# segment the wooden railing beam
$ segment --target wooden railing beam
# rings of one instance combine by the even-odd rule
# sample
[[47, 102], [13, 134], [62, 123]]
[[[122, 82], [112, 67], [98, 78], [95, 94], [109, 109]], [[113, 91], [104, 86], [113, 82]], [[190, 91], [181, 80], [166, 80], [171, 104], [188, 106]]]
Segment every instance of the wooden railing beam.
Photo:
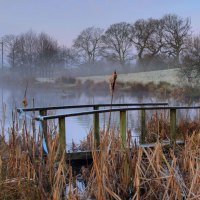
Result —
[[120, 134], [122, 142], [122, 144], [125, 148], [126, 143], [127, 131], [127, 124], [126, 111], [120, 111]]
[[170, 109], [170, 135], [171, 141], [173, 144], [176, 140], [176, 109]]
[[[46, 143], [47, 149], [49, 152], [48, 139], [48, 134], [47, 136], [48, 129], [47, 131], [48, 127], [47, 124], [47, 120], [44, 120], [40, 123], [42, 123], [42, 135], [44, 138]], [[47, 110], [40, 110], [39, 112], [40, 116], [47, 116]]]
[[[19, 113], [22, 109], [25, 112], [33, 111], [50, 110], [68, 109], [79, 108], [91, 108], [95, 106], [102, 107], [110, 107], [110, 104], [84, 104], [82, 105], [73, 105], [59, 106], [43, 107], [26, 108], [17, 108], [17, 110]], [[160, 102], [156, 103], [126, 103], [112, 104], [112, 107], [119, 107], [123, 106], [121, 107], [134, 106], [165, 106], [169, 104], [164, 102], [163, 102]]]
[[145, 110], [141, 110], [141, 130], [140, 143], [143, 144], [145, 143], [146, 138], [147, 134], [146, 125], [146, 114]]
[[66, 136], [65, 121], [65, 117], [62, 117], [58, 119], [59, 121], [59, 140], [60, 144], [61, 156], [65, 151], [66, 153]]
[[[100, 132], [99, 123], [99, 113], [95, 113], [93, 116], [93, 120], [94, 132], [94, 139], [96, 148], [98, 148], [100, 144], [100, 135], [99, 130]], [[98, 106], [94, 106], [93, 110], [94, 109], [95, 110], [99, 110], [99, 107]]]

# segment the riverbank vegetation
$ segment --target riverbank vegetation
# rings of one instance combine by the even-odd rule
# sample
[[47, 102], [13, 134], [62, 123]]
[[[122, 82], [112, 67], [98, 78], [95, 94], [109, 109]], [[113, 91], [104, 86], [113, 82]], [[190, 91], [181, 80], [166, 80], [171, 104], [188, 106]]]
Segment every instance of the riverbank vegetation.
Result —
[[[18, 122], [17, 115], [13, 115], [13, 125], [8, 129], [9, 137], [7, 139], [3, 131], [0, 136], [0, 199], [56, 199], [54, 200], [62, 199], [77, 200], [96, 199], [101, 200], [106, 199], [110, 200], [139, 199], [198, 199], [200, 194], [198, 185], [199, 181], [199, 159], [198, 159], [200, 148], [199, 120], [191, 121], [189, 119], [180, 121], [177, 129], [178, 133], [178, 138], [184, 140], [185, 144], [183, 145], [162, 146], [161, 141], [169, 138], [169, 117], [167, 112], [156, 112], [148, 118], [147, 124], [148, 136], [145, 142], [156, 142], [154, 147], [140, 148], [131, 136], [131, 130], [128, 134], [125, 147], [122, 143], [117, 129], [111, 129], [107, 132], [101, 129], [101, 138], [100, 151], [95, 151], [91, 132], [86, 141], [81, 141], [80, 150], [92, 149], [93, 164], [82, 166], [81, 170], [75, 173], [72, 167], [65, 162], [66, 157], [60, 154], [59, 145], [59, 134], [54, 128], [54, 136], [49, 132], [49, 154], [45, 156], [42, 147], [42, 140], [34, 126], [30, 129], [25, 121], [21, 130]], [[83, 186], [80, 190], [80, 182]], [[67, 187], [67, 192], [64, 191]]]
[[[99, 81], [88, 79], [83, 82], [72, 77], [63, 77], [65, 76], [55, 79], [26, 79], [19, 81], [14, 79], [8, 79], [4, 78], [1, 83], [4, 88], [15, 88], [17, 84], [17, 86], [24, 90], [28, 82], [28, 90], [35, 89], [40, 89], [51, 90], [57, 92], [61, 92], [63, 97], [69, 94], [83, 93], [90, 95], [109, 95], [110, 92], [108, 86], [108, 80], [103, 81]], [[158, 83], [150, 82], [146, 83], [134, 82], [134, 80], [131, 82], [125, 82], [117, 81], [116, 86], [116, 96], [119, 96], [121, 94], [126, 94], [134, 96], [138, 96], [142, 97], [147, 95], [151, 97], [154, 97], [165, 100], [171, 98], [180, 102], [198, 102], [200, 97], [200, 90], [198, 85], [194, 85], [188, 84], [184, 85], [180, 84], [179, 86], [168, 83], [169, 82], [162, 81]], [[120, 74], [117, 75], [120, 77]]]

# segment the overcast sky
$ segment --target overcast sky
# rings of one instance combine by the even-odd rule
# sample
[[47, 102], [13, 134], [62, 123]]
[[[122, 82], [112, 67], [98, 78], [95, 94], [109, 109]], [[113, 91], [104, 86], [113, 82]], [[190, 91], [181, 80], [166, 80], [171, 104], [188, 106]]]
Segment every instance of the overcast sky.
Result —
[[111, 24], [124, 21], [132, 23], [138, 19], [142, 18], [146, 19], [151, 17], [155, 18], [159, 18], [166, 14], [176, 14], [183, 17], [190, 17], [191, 19], [193, 30], [196, 34], [200, 33], [200, 0], [0, 0], [0, 37], [6, 34], [18, 34], [27, 31], [31, 29], [39, 33], [39, 32], [43, 31], [47, 33], [58, 40], [60, 44], [70, 46], [78, 34], [85, 28], [93, 26], [106, 29]]

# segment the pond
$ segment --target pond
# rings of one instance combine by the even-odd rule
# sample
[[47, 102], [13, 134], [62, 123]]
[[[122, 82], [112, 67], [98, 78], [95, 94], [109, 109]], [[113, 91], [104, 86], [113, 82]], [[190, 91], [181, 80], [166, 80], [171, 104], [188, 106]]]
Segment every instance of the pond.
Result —
[[[87, 91], [81, 92], [71, 90], [67, 91], [63, 91], [62, 89], [54, 89], [50, 88], [46, 89], [38, 87], [29, 87], [27, 93], [28, 103], [29, 103], [28, 107], [34, 107], [51, 106], [72, 105], [87, 104], [110, 103], [111, 96], [103, 93], [99, 94], [95, 94]], [[8, 128], [12, 126], [12, 110], [17, 107], [22, 107], [22, 101], [24, 97], [24, 93], [25, 89], [23, 86], [17, 86], [1, 85], [0, 115], [1, 129], [2, 129], [4, 122], [5, 117], [5, 131], [7, 132]], [[85, 138], [93, 126], [93, 115], [87, 115], [85, 116], [71, 117], [66, 119], [66, 138], [68, 144], [73, 142], [78, 143]], [[133, 94], [130, 92], [121, 92], [115, 91], [113, 103], [126, 103], [163, 102], [167, 102], [171, 105], [181, 105], [183, 104], [172, 99], [163, 99], [153, 96], [145, 94]], [[131, 129], [132, 137], [138, 137], [140, 125], [139, 127], [140, 111], [129, 111], [127, 116], [128, 120], [128, 128]], [[77, 112], [81, 111], [92, 110], [92, 108], [80, 108], [78, 109], [74, 109], [51, 111], [47, 114], [55, 114]], [[119, 128], [119, 112], [113, 112], [111, 120], [111, 126], [117, 129]], [[109, 113], [104, 114], [100, 114], [100, 127], [105, 128], [108, 122]], [[193, 117], [199, 116], [199, 112], [194, 110], [186, 113], [186, 114]], [[27, 116], [32, 116], [32, 113], [27, 113]], [[38, 116], [38, 112], [34, 115]], [[181, 115], [182, 110], [179, 114]]]

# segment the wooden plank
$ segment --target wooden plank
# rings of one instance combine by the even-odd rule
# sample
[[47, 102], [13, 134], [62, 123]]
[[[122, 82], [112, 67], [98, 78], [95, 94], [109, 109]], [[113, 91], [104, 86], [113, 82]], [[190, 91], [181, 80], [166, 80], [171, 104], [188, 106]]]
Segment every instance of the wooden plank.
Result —
[[45, 120], [54, 119], [62, 117], [71, 117], [75, 116], [88, 115], [98, 113], [116, 112], [121, 111], [126, 111], [143, 110], [162, 110], [179, 109], [200, 109], [200, 107], [196, 106], [197, 107], [177, 107], [171, 106], [173, 107], [135, 107], [119, 108], [109, 109], [105, 109], [90, 111], [86, 111], [74, 113], [69, 113], [57, 115], [51, 115], [42, 117], [44, 118], [38, 117], [34, 118], [37, 120]]
[[[156, 143], [147, 143], [145, 144], [140, 144], [139, 147], [146, 148], [153, 148], [158, 144]], [[162, 147], [166, 146], [171, 145], [171, 141], [162, 141], [161, 144], [161, 146], [164, 146]], [[178, 140], [174, 141], [176, 143], [174, 144], [180, 145], [184, 145], [185, 144], [183, 140]]]
[[142, 110], [141, 113], [141, 133], [140, 140], [141, 144], [144, 144], [145, 142], [147, 132], [146, 127], [146, 114], [145, 110]]
[[82, 152], [77, 152], [67, 153], [67, 160], [79, 160], [92, 159], [92, 151], [84, 151]]
[[[99, 113], [95, 113], [93, 118], [94, 130], [94, 137], [95, 147], [98, 148], [100, 144], [100, 140], [99, 125]], [[92, 109], [97, 110], [100, 108], [98, 106], [93, 106], [95, 107]]]
[[[25, 112], [32, 111], [49, 110], [67, 109], [78, 108], [91, 108], [95, 106], [102, 107], [110, 107], [110, 104], [83, 104], [81, 105], [70, 105], [58, 106], [42, 107], [26, 108], [17, 108], [17, 110], [19, 113], [22, 109]], [[126, 103], [112, 104], [112, 107], [123, 106], [127, 106], [125, 107], [130, 106], [159, 106], [159, 105], [161, 106], [168, 105], [168, 103], [162, 102], [159, 102], [155, 103]]]
[[170, 109], [170, 138], [172, 142], [173, 144], [176, 139], [176, 109]]
[[60, 144], [61, 156], [66, 150], [66, 138], [65, 133], [66, 135], [65, 130], [66, 132], [65, 125], [65, 117], [61, 117], [60, 119], [59, 117], [59, 140]]
[[[48, 133], [47, 129], [48, 131], [47, 121], [43, 120], [45, 121], [40, 122], [42, 123], [42, 134], [45, 140], [47, 147], [47, 149], [49, 152], [48, 139], [47, 131]], [[46, 116], [47, 114], [47, 110], [40, 110], [39, 112], [40, 116]]]
[[[83, 151], [81, 152], [75, 152], [67, 153], [67, 160], [71, 160], [74, 161], [79, 160], [92, 159], [92, 151]], [[149, 143], [147, 144], [139, 144], [138, 147], [143, 148], [152, 148], [156, 147], [157, 143]], [[171, 145], [171, 142], [169, 141], [162, 141], [161, 143], [161, 147], [162, 145], [163, 147]], [[183, 145], [185, 144], [183, 140], [177, 140], [174, 142], [178, 145]], [[96, 150], [94, 151], [100, 152], [100, 150]], [[117, 151], [116, 153], [118, 153]]]
[[122, 145], [125, 147], [126, 143], [126, 139], [127, 129], [126, 124], [127, 126], [126, 111], [120, 111], [120, 133], [122, 141]]

